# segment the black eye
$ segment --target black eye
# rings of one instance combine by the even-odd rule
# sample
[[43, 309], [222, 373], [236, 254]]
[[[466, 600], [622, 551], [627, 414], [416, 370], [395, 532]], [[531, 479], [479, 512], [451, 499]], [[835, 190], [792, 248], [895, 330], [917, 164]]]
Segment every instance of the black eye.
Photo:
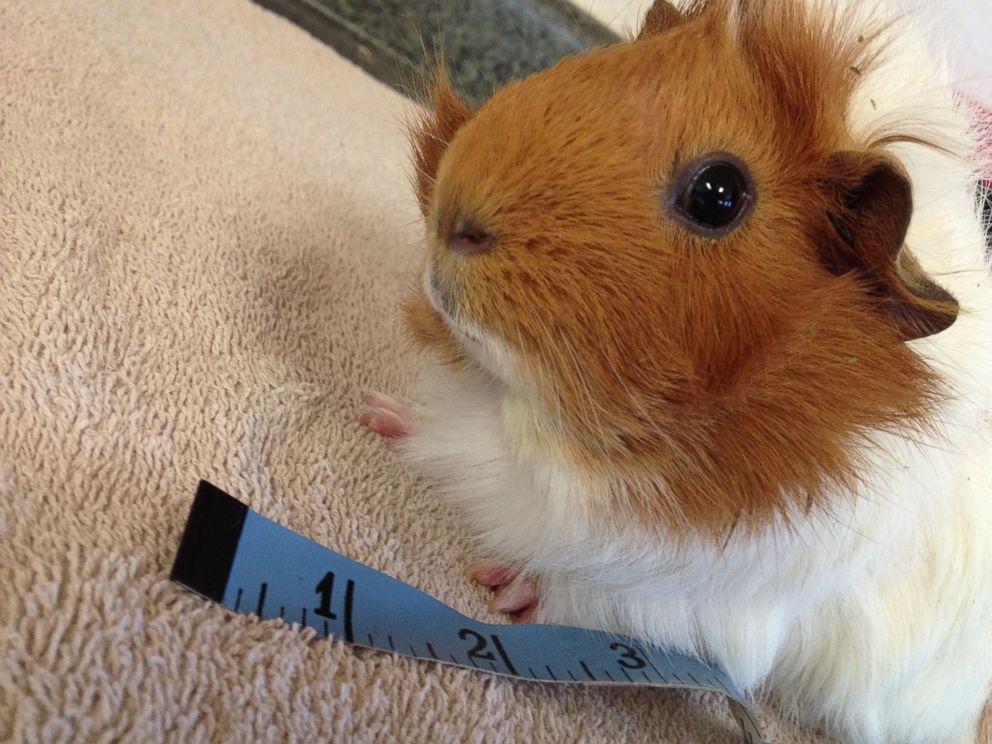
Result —
[[676, 213], [685, 221], [688, 227], [707, 236], [716, 237], [726, 233], [738, 223], [753, 199], [750, 181], [742, 166], [719, 156], [697, 166], [691, 171], [688, 178], [681, 181], [677, 188], [674, 204]]

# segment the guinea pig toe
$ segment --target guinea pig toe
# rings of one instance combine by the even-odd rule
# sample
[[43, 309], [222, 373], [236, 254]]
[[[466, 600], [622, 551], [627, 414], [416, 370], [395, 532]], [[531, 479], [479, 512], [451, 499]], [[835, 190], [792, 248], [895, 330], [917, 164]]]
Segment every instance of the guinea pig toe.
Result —
[[378, 393], [366, 393], [363, 397], [364, 402], [370, 408], [359, 416], [359, 422], [370, 430], [384, 437], [393, 439], [402, 438], [408, 435], [412, 432], [414, 424], [413, 418], [404, 406], [391, 397]]
[[388, 411], [400, 416], [406, 415], [406, 409], [404, 405], [394, 398], [380, 392], [370, 391], [363, 394], [363, 402], [371, 408], [384, 411]]
[[527, 577], [518, 577], [517, 579], [499, 589], [491, 601], [489, 607], [491, 611], [510, 615], [515, 620], [519, 622], [529, 622], [533, 616], [539, 602], [539, 596], [536, 579]]
[[484, 562], [476, 562], [468, 568], [468, 577], [474, 582], [492, 589], [498, 589], [512, 582], [517, 576], [519, 572], [515, 569], [509, 566]]

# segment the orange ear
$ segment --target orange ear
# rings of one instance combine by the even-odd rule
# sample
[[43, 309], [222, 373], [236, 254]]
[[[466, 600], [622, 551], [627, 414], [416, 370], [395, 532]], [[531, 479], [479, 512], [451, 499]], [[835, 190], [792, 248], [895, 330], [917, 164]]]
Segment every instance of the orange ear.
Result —
[[459, 98], [445, 75], [440, 73], [433, 87], [433, 110], [426, 113], [411, 131], [411, 138], [416, 172], [414, 184], [422, 213], [426, 216], [430, 209], [431, 197], [441, 158], [458, 129], [470, 118], [473, 112], [470, 107]]
[[903, 169], [889, 159], [869, 153], [841, 152], [831, 158], [835, 210], [830, 217], [835, 234], [821, 246], [821, 256], [827, 267], [838, 276], [854, 272], [863, 280], [870, 295], [879, 301], [879, 309], [887, 314], [901, 339], [910, 340], [938, 333], [953, 324], [959, 309], [957, 301], [927, 276], [904, 244], [913, 209], [911, 184]]
[[688, 4], [684, 3], [682, 10], [671, 2], [664, 0], [656, 0], [648, 11], [638, 34], [638, 39], [651, 35], [661, 33], [674, 27], [699, 14], [703, 11], [706, 4], [704, 0], [694, 0]]

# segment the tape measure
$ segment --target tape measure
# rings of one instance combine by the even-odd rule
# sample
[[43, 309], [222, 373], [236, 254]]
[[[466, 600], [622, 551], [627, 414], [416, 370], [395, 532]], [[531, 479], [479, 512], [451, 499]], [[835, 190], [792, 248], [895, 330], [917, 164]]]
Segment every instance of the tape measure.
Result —
[[411, 586], [343, 556], [259, 515], [234, 497], [202, 480], [193, 502], [169, 579], [234, 611], [267, 619], [279, 618], [312, 628], [320, 635], [357, 645], [495, 674], [540, 682], [633, 685], [711, 690], [725, 694], [747, 744], [761, 744], [762, 736], [741, 692], [725, 672], [700, 660], [622, 636], [571, 627], [546, 625], [495, 625], [473, 620]]

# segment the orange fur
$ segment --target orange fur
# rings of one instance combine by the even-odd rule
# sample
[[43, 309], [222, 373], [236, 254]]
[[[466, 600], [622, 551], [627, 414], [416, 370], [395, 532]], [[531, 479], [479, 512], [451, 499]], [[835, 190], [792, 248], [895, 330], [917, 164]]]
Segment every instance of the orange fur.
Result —
[[468, 364], [466, 356], [439, 314], [432, 307], [423, 292], [418, 290], [406, 301], [403, 307], [404, 313], [411, 339], [418, 348], [431, 348], [440, 362], [458, 371], [464, 370]]
[[[938, 331], [954, 320], [954, 301], [923, 277], [907, 253], [897, 262], [912, 204], [907, 181], [879, 150], [855, 144], [844, 123], [845, 108], [858, 79], [878, 51], [878, 30], [845, 35], [841, 19], [811, 19], [797, 2], [752, 2], [731, 13], [727, 1], [713, 0], [679, 14], [658, 2], [638, 40], [562, 61], [554, 68], [503, 88], [474, 114], [440, 84], [434, 112], [414, 135], [419, 196], [428, 224], [431, 262], [465, 318], [499, 336], [525, 364], [565, 449], [580, 467], [613, 481], [617, 498], [647, 521], [684, 532], [723, 534], [736, 525], [757, 526], [796, 509], [830, 508], [826, 496], [830, 485], [856, 486], [860, 451], [870, 444], [870, 431], [905, 425], [924, 426], [938, 391], [935, 376], [904, 340]], [[700, 237], [669, 218], [665, 204], [672, 183], [686, 165], [717, 150], [732, 153], [748, 166], [757, 189], [755, 208], [739, 228], [717, 240]], [[451, 224], [468, 216], [497, 237], [496, 247], [482, 256], [454, 255], [442, 242]], [[418, 339], [451, 357], [454, 341], [442, 318], [421, 296], [410, 315]]]

